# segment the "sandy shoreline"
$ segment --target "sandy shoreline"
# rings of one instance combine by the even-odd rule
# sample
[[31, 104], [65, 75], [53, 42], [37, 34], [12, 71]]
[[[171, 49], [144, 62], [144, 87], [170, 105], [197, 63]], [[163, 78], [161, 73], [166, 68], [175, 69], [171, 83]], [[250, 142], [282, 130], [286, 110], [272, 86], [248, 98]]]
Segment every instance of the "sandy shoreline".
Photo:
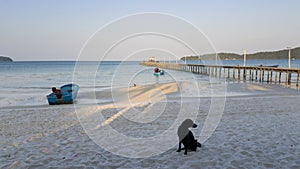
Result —
[[[23, 109], [7, 109], [1, 110], [0, 119], [0, 143], [3, 150], [0, 153], [0, 168], [108, 168], [300, 168], [300, 122], [299, 106], [300, 97], [298, 93], [291, 89], [286, 89], [270, 85], [244, 84], [229, 84], [228, 93], [233, 93], [242, 88], [245, 93], [252, 92], [252, 96], [227, 96], [225, 109], [221, 121], [213, 135], [204, 143], [202, 148], [185, 156], [181, 153], [176, 152], [177, 144], [167, 151], [149, 158], [130, 158], [119, 156], [105, 150], [90, 139], [78, 121], [74, 108], [69, 106], [30, 107]], [[127, 129], [136, 126], [122, 126], [128, 116], [120, 116], [110, 124], [118, 130], [132, 136], [138, 137], [140, 132], [146, 133], [142, 137], [156, 134], [161, 132], [173, 122], [177, 114], [172, 112], [179, 103], [173, 98], [168, 102], [165, 116], [161, 116], [162, 121], [154, 122], [151, 127], [146, 125], [138, 125], [134, 130], [128, 131]], [[210, 98], [201, 98], [200, 110], [196, 121], [200, 127], [192, 131], [198, 138], [210, 105]], [[116, 109], [110, 108], [101, 111], [109, 118], [118, 112]], [[190, 98], [183, 104], [193, 104], [194, 99]], [[148, 145], [151, 147], [155, 149], [156, 145]], [[153, 106], [160, 106], [158, 103]]]

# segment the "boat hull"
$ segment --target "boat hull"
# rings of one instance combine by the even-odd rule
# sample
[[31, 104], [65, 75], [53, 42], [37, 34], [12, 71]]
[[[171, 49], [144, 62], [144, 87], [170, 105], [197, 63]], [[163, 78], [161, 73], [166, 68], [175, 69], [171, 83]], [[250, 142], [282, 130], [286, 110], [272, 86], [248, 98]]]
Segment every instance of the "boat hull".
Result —
[[154, 72], [153, 75], [156, 76], [164, 75], [164, 71], [162, 70], [159, 72]]
[[269, 65], [271, 66], [265, 65], [260, 65], [257, 67], [267, 67], [276, 68], [280, 65]]

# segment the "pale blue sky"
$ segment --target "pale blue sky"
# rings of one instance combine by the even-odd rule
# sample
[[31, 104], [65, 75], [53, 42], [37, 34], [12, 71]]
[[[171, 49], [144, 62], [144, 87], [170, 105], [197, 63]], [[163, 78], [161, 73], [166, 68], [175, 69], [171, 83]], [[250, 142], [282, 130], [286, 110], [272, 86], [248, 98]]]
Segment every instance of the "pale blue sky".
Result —
[[[194, 25], [204, 33], [211, 41], [218, 52], [232, 52], [241, 53], [245, 48], [250, 53], [259, 51], [283, 49], [288, 46], [295, 47], [300, 46], [300, 9], [299, 11], [300, 1], [296, 0], [205, 0], [138, 0], [107, 0], [107, 1], [95, 0], [0, 0], [0, 55], [10, 56], [15, 60], [76, 60], [80, 50], [86, 41], [95, 31], [114, 20], [129, 15], [146, 12], [161, 12], [177, 16], [186, 20]], [[215, 51], [208, 49], [202, 53], [210, 53]], [[89, 61], [94, 58], [88, 58]]]

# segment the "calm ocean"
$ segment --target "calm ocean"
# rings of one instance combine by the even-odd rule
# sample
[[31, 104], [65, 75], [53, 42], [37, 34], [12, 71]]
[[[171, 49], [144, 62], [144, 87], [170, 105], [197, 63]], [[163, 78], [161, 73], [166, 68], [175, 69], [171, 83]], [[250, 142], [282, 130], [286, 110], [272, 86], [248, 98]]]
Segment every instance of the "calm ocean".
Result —
[[[153, 68], [141, 66], [138, 62], [123, 62], [115, 61], [93, 62], [56, 61], [58, 62], [46, 61], [35, 61], [33, 62], [4, 62], [0, 63], [0, 107], [4, 108], [16, 106], [25, 106], [48, 105], [46, 97], [51, 91], [51, 87], [58, 86], [73, 82], [80, 86], [78, 104], [80, 104], [80, 99], [84, 99], [84, 94], [93, 91], [102, 91], [110, 89], [112, 87], [127, 87], [133, 85], [133, 83], [140, 85], [178, 81], [188, 81], [194, 78], [200, 83], [206, 83], [209, 85], [207, 77], [199, 75], [192, 75], [189, 73], [170, 70], [166, 70], [166, 75], [158, 78], [153, 75]], [[287, 67], [287, 60], [251, 60], [247, 62], [247, 66], [257, 66], [261, 64], [266, 65], [279, 65], [279, 67]], [[239, 60], [229, 61], [222, 61], [222, 65], [243, 65], [243, 61]], [[290, 63], [293, 68], [300, 68], [300, 60], [295, 60]], [[189, 61], [189, 63], [199, 64], [199, 61]], [[97, 101], [101, 103], [101, 98]]]

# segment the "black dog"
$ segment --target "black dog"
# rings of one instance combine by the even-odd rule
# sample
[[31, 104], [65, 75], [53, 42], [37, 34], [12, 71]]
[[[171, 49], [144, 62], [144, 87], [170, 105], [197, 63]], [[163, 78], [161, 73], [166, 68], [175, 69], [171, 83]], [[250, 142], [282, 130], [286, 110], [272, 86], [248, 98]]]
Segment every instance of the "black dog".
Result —
[[[178, 152], [179, 152], [184, 149], [185, 150], [184, 154], [187, 155], [187, 151], [189, 150], [192, 151], [196, 151], [197, 147], [201, 147], [201, 144], [197, 142], [197, 141], [194, 137], [192, 132], [188, 129], [192, 127], [195, 128], [198, 126], [190, 119], [186, 119], [186, 120], [182, 122], [182, 123], [179, 127], [177, 132], [179, 139], [179, 147], [177, 151]], [[184, 146], [184, 148], [181, 148], [181, 142]]]

